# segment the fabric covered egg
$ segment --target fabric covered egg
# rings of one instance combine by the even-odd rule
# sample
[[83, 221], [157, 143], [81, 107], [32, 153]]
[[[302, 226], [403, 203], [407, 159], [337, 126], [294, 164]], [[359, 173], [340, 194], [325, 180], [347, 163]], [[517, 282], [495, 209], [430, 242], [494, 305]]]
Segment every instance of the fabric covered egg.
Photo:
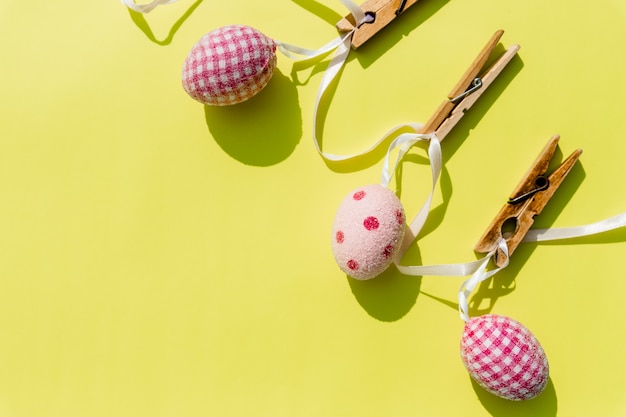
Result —
[[203, 104], [221, 106], [230, 105], [242, 102], [255, 95], [265, 87], [271, 78], [276, 65], [276, 43], [270, 38], [253, 28], [241, 25], [232, 25], [219, 28], [206, 34], [193, 46], [184, 63], [182, 75], [182, 84], [185, 91], [193, 98]]
[[510, 400], [525, 400], [533, 398], [540, 394], [547, 385], [549, 373], [549, 365], [543, 349], [536, 338], [528, 329], [518, 322], [510, 318], [497, 315], [485, 315], [473, 318], [466, 322], [461, 341], [461, 357], [464, 364], [473, 379], [486, 390], [500, 397]]
[[336, 261], [341, 269], [348, 275], [356, 279], [362, 280], [371, 279], [383, 272], [392, 262], [400, 249], [405, 230], [405, 214], [400, 201], [394, 193], [382, 185], [375, 184], [358, 188], [347, 195], [341, 203], [336, 214], [332, 230], [332, 247]]

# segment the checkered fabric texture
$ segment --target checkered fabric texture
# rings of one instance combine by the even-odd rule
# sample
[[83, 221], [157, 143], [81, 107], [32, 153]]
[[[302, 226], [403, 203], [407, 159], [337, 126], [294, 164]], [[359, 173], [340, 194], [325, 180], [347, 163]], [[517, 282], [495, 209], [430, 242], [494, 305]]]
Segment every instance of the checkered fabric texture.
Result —
[[247, 26], [239, 25], [231, 25], [217, 29], [206, 34], [193, 46], [186, 59], [183, 67], [182, 80], [183, 87], [190, 96], [203, 104], [221, 106], [230, 105], [242, 102], [255, 95], [265, 87], [271, 78], [276, 64], [276, 45], [274, 41], [255, 29]]
[[498, 396], [510, 400], [527, 400], [535, 397], [543, 391], [548, 381], [549, 368], [547, 359], [543, 349], [536, 338], [528, 329], [518, 322], [510, 318], [497, 315], [486, 315], [474, 318], [466, 322], [461, 341], [461, 357], [465, 366], [472, 377], [481, 387]]

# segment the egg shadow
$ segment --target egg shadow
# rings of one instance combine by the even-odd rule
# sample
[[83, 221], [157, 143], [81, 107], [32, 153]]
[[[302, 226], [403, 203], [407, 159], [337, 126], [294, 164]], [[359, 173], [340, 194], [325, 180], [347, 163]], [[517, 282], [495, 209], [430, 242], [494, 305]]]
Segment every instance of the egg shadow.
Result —
[[478, 399], [486, 410], [494, 417], [525, 417], [529, 416], [538, 417], [553, 417], [557, 415], [558, 407], [558, 401], [556, 391], [552, 379], [550, 378], [546, 387], [542, 393], [536, 397], [530, 400], [520, 401], [512, 401], [501, 398], [490, 393], [484, 389], [469, 376], [473, 388], [476, 393]]
[[392, 265], [388, 269], [378, 276], [369, 280], [358, 280], [347, 276], [348, 283], [355, 298], [364, 310], [372, 317], [380, 321], [387, 322], [391, 322], [399, 320], [409, 312], [415, 304], [421, 287], [421, 277], [407, 276], [401, 273]]
[[131, 19], [135, 24], [146, 36], [149, 40], [156, 44], [163, 46], [167, 45], [171, 43], [175, 34], [194, 11], [202, 2], [204, 0], [196, 0], [186, 11], [172, 26], [167, 36], [161, 40], [156, 38], [154, 33], [146, 19], [144, 14], [133, 10], [127, 7]]
[[206, 122], [209, 132], [221, 149], [233, 158], [245, 164], [255, 166], [268, 166], [276, 164], [284, 160], [292, 154], [299, 142], [302, 135], [302, 119], [296, 87], [289, 78], [283, 75], [280, 71], [276, 70], [267, 86], [255, 96], [244, 102], [229, 106], [204, 106]]

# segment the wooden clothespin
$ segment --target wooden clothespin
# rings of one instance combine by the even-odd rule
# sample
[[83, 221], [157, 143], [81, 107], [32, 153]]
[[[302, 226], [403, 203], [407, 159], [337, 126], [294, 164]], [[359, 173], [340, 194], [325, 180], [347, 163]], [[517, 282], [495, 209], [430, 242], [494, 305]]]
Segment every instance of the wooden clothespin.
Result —
[[511, 46], [480, 76], [478, 75], [487, 63], [490, 55], [498, 43], [504, 32], [503, 30], [497, 30], [449, 94], [419, 133], [435, 133], [440, 140], [444, 139], [454, 126], [458, 123], [465, 113], [471, 107], [517, 53], [520, 48], [517, 44]]
[[351, 43], [353, 49], [356, 49], [368, 40], [397, 17], [405, 10], [417, 2], [419, 0], [367, 0], [360, 6], [365, 14], [372, 17], [373, 21], [363, 24], [354, 30], [356, 24], [353, 17], [349, 15], [345, 17], [337, 23], [336, 27], [341, 32], [348, 32], [355, 30]]
[[[534, 221], [534, 217], [540, 213], [554, 194], [581, 155], [582, 150], [577, 148], [564, 162], [548, 176], [547, 172], [550, 162], [553, 158], [559, 139], [559, 135], [555, 135], [550, 140], [512, 194], [474, 248], [477, 253], [487, 253], [497, 248], [499, 239], [504, 238], [507, 244], [508, 252], [510, 256], [530, 229]], [[504, 266], [507, 257], [498, 249], [493, 258], [494, 263], [498, 266]], [[511, 226], [512, 231], [502, 231], [506, 224]]]

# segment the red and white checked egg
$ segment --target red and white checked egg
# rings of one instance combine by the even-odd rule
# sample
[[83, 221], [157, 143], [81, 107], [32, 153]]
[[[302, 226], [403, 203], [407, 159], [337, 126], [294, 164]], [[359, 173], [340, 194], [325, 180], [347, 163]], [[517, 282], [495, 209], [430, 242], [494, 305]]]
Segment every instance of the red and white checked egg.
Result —
[[335, 259], [341, 269], [348, 275], [356, 279], [363, 280], [374, 278], [388, 268], [398, 253], [404, 236], [406, 219], [403, 207], [396, 195], [391, 190], [381, 185], [375, 184], [361, 187], [349, 193], [341, 203], [336, 214], [332, 230], [332, 248]]
[[515, 401], [532, 399], [541, 393], [546, 387], [549, 376], [549, 367], [546, 355], [541, 345], [532, 333], [520, 323], [510, 318], [497, 315], [489, 314], [469, 319], [466, 323], [461, 340], [461, 355], [462, 361], [471, 376], [481, 387], [495, 395], [506, 399]]
[[276, 42], [256, 29], [242, 25], [229, 25], [214, 30], [204, 35], [192, 48], [185, 60], [182, 75], [182, 84], [185, 91], [194, 99], [206, 105], [225, 106], [242, 102], [254, 96], [264, 88], [270, 80], [276, 65]]

